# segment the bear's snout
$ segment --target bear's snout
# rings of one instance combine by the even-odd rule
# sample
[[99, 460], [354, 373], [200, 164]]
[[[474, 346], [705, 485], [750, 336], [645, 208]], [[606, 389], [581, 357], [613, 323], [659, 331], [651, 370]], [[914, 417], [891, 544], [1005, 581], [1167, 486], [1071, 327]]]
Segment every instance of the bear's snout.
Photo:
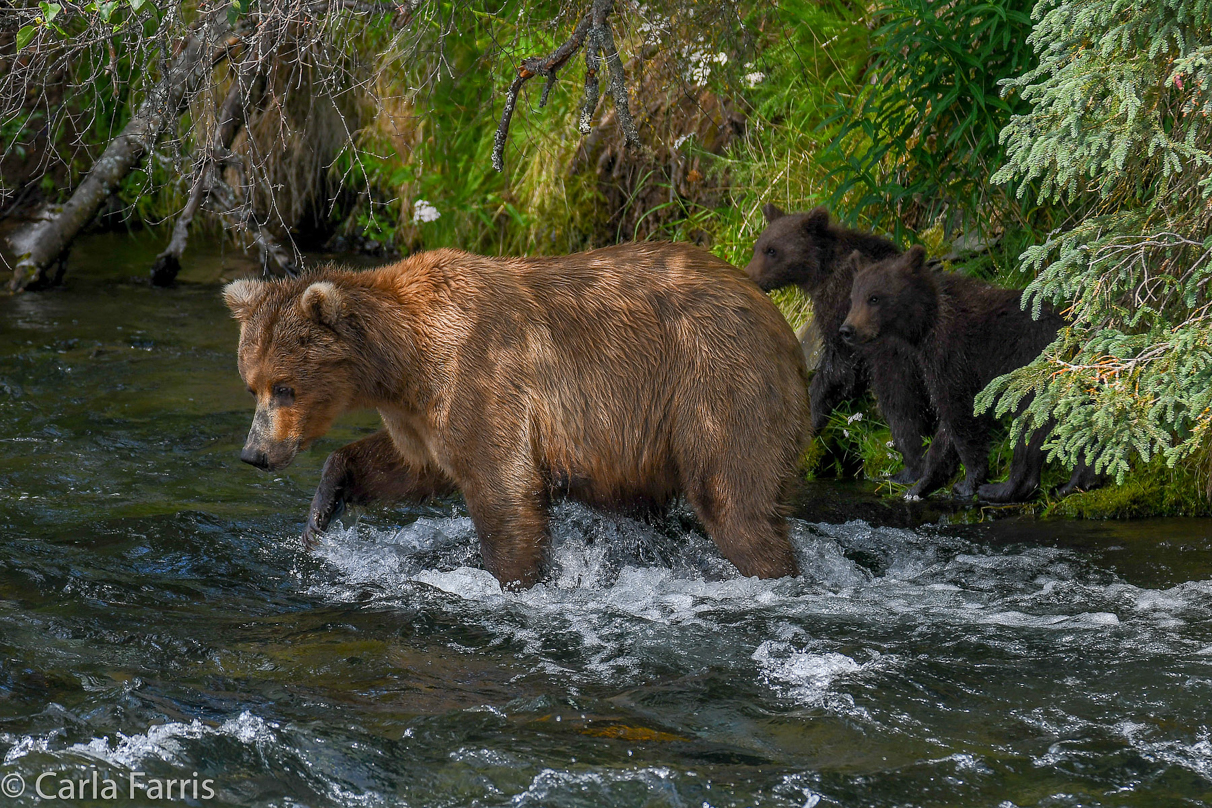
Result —
[[240, 456], [240, 460], [262, 470], [269, 470], [269, 461], [267, 453], [261, 450], [246, 445], [241, 452]]
[[839, 335], [847, 344], [853, 344], [856, 340], [857, 336], [857, 332], [854, 326], [848, 323], [844, 323], [839, 330]]
[[273, 431], [272, 418], [266, 409], [259, 408], [256, 413], [245, 444], [239, 456], [242, 461], [264, 471], [275, 471], [290, 466], [300, 447], [300, 442], [296, 440], [277, 441], [273, 439]]
[[279, 445], [275, 444], [264, 447], [250, 440], [244, 447], [240, 454], [240, 460], [264, 471], [277, 471], [290, 465], [298, 451], [298, 444], [292, 443]]

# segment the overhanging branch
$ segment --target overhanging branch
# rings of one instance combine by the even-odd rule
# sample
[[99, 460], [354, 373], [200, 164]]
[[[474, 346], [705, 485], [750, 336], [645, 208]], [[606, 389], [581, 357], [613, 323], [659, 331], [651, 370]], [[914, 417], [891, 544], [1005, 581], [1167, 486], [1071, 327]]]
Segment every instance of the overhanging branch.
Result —
[[526, 58], [519, 67], [517, 75], [507, 91], [502, 116], [494, 137], [492, 163], [495, 170], [502, 171], [504, 166], [504, 153], [512, 117], [520, 90], [525, 83], [536, 76], [544, 76], [546, 80], [539, 106], [545, 107], [558, 72], [582, 46], [586, 46], [586, 68], [585, 91], [577, 128], [583, 134], [588, 134], [599, 97], [599, 74], [602, 57], [606, 61], [610, 76], [608, 89], [615, 103], [616, 115], [629, 147], [640, 147], [638, 131], [629, 110], [625, 71], [607, 18], [613, 10], [613, 0], [594, 0], [592, 7], [581, 19], [569, 39], [549, 55]]

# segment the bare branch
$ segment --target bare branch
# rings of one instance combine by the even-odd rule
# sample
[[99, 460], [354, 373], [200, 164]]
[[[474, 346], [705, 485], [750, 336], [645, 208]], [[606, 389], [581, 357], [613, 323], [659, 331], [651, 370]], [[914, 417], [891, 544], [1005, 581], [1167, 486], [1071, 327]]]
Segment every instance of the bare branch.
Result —
[[164, 128], [177, 119], [185, 100], [193, 94], [206, 74], [218, 60], [226, 57], [228, 36], [231, 30], [225, 12], [211, 13], [200, 20], [160, 82], [149, 92], [143, 103], [119, 136], [112, 141], [58, 214], [18, 231], [9, 240], [19, 258], [8, 288], [15, 292], [46, 282], [45, 272], [54, 262], [58, 261], [81, 228], [90, 221], [113, 190], [157, 139]]
[[610, 74], [610, 91], [615, 103], [616, 114], [628, 146], [636, 149], [641, 145], [637, 129], [630, 113], [629, 107], [625, 72], [609, 25], [604, 18], [613, 2], [606, 0], [606, 11], [603, 15], [600, 25], [595, 28]]
[[599, 75], [603, 55], [608, 66], [610, 77], [608, 88], [615, 103], [617, 117], [628, 147], [640, 148], [639, 134], [629, 109], [625, 71], [607, 18], [613, 12], [614, 0], [594, 0], [591, 9], [581, 19], [569, 40], [546, 57], [529, 57], [518, 67], [518, 74], [507, 91], [501, 119], [494, 137], [492, 163], [495, 170], [502, 171], [504, 166], [504, 150], [512, 117], [520, 90], [525, 82], [537, 75], [548, 77], [539, 106], [545, 106], [557, 72], [582, 45], [586, 44], [586, 68], [585, 91], [577, 128], [583, 134], [589, 134], [599, 98]]
[[525, 82], [536, 76], [545, 76], [548, 80], [542, 96], [541, 106], [545, 105], [551, 88], [556, 78], [556, 71], [563, 67], [583, 44], [591, 26], [592, 14], [587, 13], [582, 18], [570, 38], [550, 54], [545, 57], [529, 57], [522, 62], [518, 69], [518, 74], [508, 89], [500, 123], [494, 137], [494, 147], [492, 155], [492, 162], [495, 170], [502, 171], [504, 166], [504, 149], [512, 116], [516, 105], [518, 93]]
[[237, 134], [246, 123], [249, 110], [259, 106], [265, 94], [267, 85], [266, 67], [254, 49], [248, 48], [226, 98], [217, 115], [215, 131], [209, 144], [198, 161], [189, 198], [175, 224], [169, 244], [153, 263], [151, 277], [154, 285], [167, 286], [173, 282], [180, 269], [180, 259], [188, 243], [189, 229], [195, 216], [211, 193], [221, 162], [231, 159], [230, 149]]

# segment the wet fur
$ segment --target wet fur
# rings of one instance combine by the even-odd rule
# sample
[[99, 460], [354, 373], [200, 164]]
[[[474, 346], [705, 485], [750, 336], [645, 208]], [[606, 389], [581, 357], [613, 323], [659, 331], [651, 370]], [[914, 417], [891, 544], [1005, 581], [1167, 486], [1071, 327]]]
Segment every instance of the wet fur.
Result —
[[901, 254], [892, 242], [870, 233], [844, 228], [832, 223], [824, 207], [806, 213], [787, 214], [770, 204], [763, 209], [769, 223], [758, 239], [746, 272], [764, 291], [797, 284], [811, 300], [822, 339], [822, 358], [809, 387], [814, 431], [823, 429], [831, 413], [842, 401], [862, 396], [869, 384], [906, 466], [893, 480], [907, 484], [921, 475], [924, 450], [922, 441], [936, 429], [928, 392], [912, 353], [896, 342], [853, 347], [842, 340], [838, 332], [849, 311], [851, 287], [857, 267], [850, 257], [855, 253], [872, 262]]
[[[1038, 321], [1022, 308], [1022, 291], [1003, 289], [967, 276], [932, 272], [925, 268], [923, 248], [915, 247], [906, 254], [867, 266], [856, 275], [852, 291], [852, 305], [844, 325], [853, 328], [859, 344], [899, 343], [916, 355], [940, 422], [927, 456], [923, 475], [906, 496], [921, 497], [943, 484], [955, 472], [949, 457], [952, 448], [965, 466], [965, 478], [954, 487], [955, 495], [997, 502], [1018, 501], [1031, 495], [1038, 488], [1043, 460], [1042, 446], [1049, 429], [1041, 429], [1015, 447], [1008, 481], [987, 485], [989, 447], [995, 420], [991, 414], [973, 415], [974, 400], [992, 379], [1030, 363], [1052, 342], [1065, 321], [1046, 305]], [[1070, 487], [1091, 487], [1097, 483], [1088, 468], [1076, 469]]]
[[[369, 407], [380, 411], [385, 430], [334, 452], [326, 464], [304, 536], [311, 542], [346, 501], [362, 503], [462, 492], [480, 538], [485, 566], [505, 585], [529, 586], [538, 579], [547, 539], [547, 508], [554, 496], [566, 495], [595, 506], [614, 509], [661, 508], [683, 493], [722, 552], [746, 575], [777, 577], [797, 572], [783, 514], [808, 430], [806, 371], [798, 341], [776, 308], [738, 269], [689, 245], [645, 243], [556, 258], [493, 259], [453, 250], [434, 250], [371, 272], [328, 269], [294, 280], [240, 285], [226, 296], [241, 325], [239, 369], [271, 420], [291, 423], [286, 439], [305, 446], [344, 411]], [[292, 406], [274, 405], [273, 388], [289, 382], [296, 394]]]

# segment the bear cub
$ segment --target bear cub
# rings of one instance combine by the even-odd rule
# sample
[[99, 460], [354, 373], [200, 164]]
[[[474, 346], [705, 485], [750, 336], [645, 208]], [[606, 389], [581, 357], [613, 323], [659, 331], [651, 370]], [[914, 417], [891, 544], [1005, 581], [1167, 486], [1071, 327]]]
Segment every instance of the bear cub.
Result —
[[906, 465], [891, 480], [904, 484], [912, 483], [923, 472], [923, 439], [934, 432], [934, 418], [926, 386], [914, 358], [901, 342], [885, 342], [855, 345], [842, 340], [839, 330], [850, 308], [850, 292], [856, 268], [848, 259], [855, 250], [870, 261], [890, 258], [900, 254], [895, 244], [881, 237], [831, 224], [829, 213], [822, 206], [805, 213], [788, 214], [768, 203], [762, 210], [769, 224], [758, 238], [746, 272], [765, 292], [787, 285], [798, 285], [810, 299], [823, 342], [819, 366], [809, 386], [814, 431], [821, 431], [834, 409], [844, 400], [862, 396], [869, 384], [880, 410], [890, 427], [894, 443]]
[[238, 367], [257, 408], [241, 459], [264, 470], [281, 469], [347, 410], [377, 409], [384, 429], [338, 450], [325, 463], [303, 535], [311, 546], [346, 503], [421, 499], [461, 492], [477, 531], [485, 567], [506, 587], [529, 587], [538, 580], [548, 539], [548, 508], [554, 496], [566, 496], [603, 508], [652, 511], [683, 494], [721, 553], [746, 576], [781, 577], [798, 572], [784, 515], [808, 432], [807, 374], [800, 345], [776, 307], [739, 269], [690, 245], [648, 243], [617, 246], [571, 256], [535, 258], [487, 258], [455, 250], [433, 250], [372, 271], [323, 269], [296, 279], [235, 281], [225, 288], [225, 301], [240, 324]]
[[[905, 496], [913, 500], [941, 486], [954, 472], [949, 456], [954, 452], [965, 467], [965, 477], [953, 488], [956, 496], [995, 502], [1022, 501], [1038, 489], [1043, 461], [1042, 447], [1050, 428], [1041, 428], [1015, 446], [1008, 480], [997, 484], [987, 484], [989, 447], [995, 420], [990, 413], [974, 416], [974, 399], [994, 378], [1030, 363], [1053, 341], [1065, 321], [1047, 305], [1038, 320], [1022, 308], [1022, 291], [1000, 288], [967, 276], [933, 272], [924, 267], [925, 250], [917, 245], [904, 254], [868, 265], [856, 273], [851, 292], [851, 306], [839, 333], [850, 345], [900, 344], [910, 349], [918, 362], [939, 419], [939, 427], [927, 454], [923, 475]], [[1061, 492], [1094, 487], [1098, 481], [1089, 468], [1081, 465]], [[862, 263], [862, 255], [853, 256], [855, 262]]]

